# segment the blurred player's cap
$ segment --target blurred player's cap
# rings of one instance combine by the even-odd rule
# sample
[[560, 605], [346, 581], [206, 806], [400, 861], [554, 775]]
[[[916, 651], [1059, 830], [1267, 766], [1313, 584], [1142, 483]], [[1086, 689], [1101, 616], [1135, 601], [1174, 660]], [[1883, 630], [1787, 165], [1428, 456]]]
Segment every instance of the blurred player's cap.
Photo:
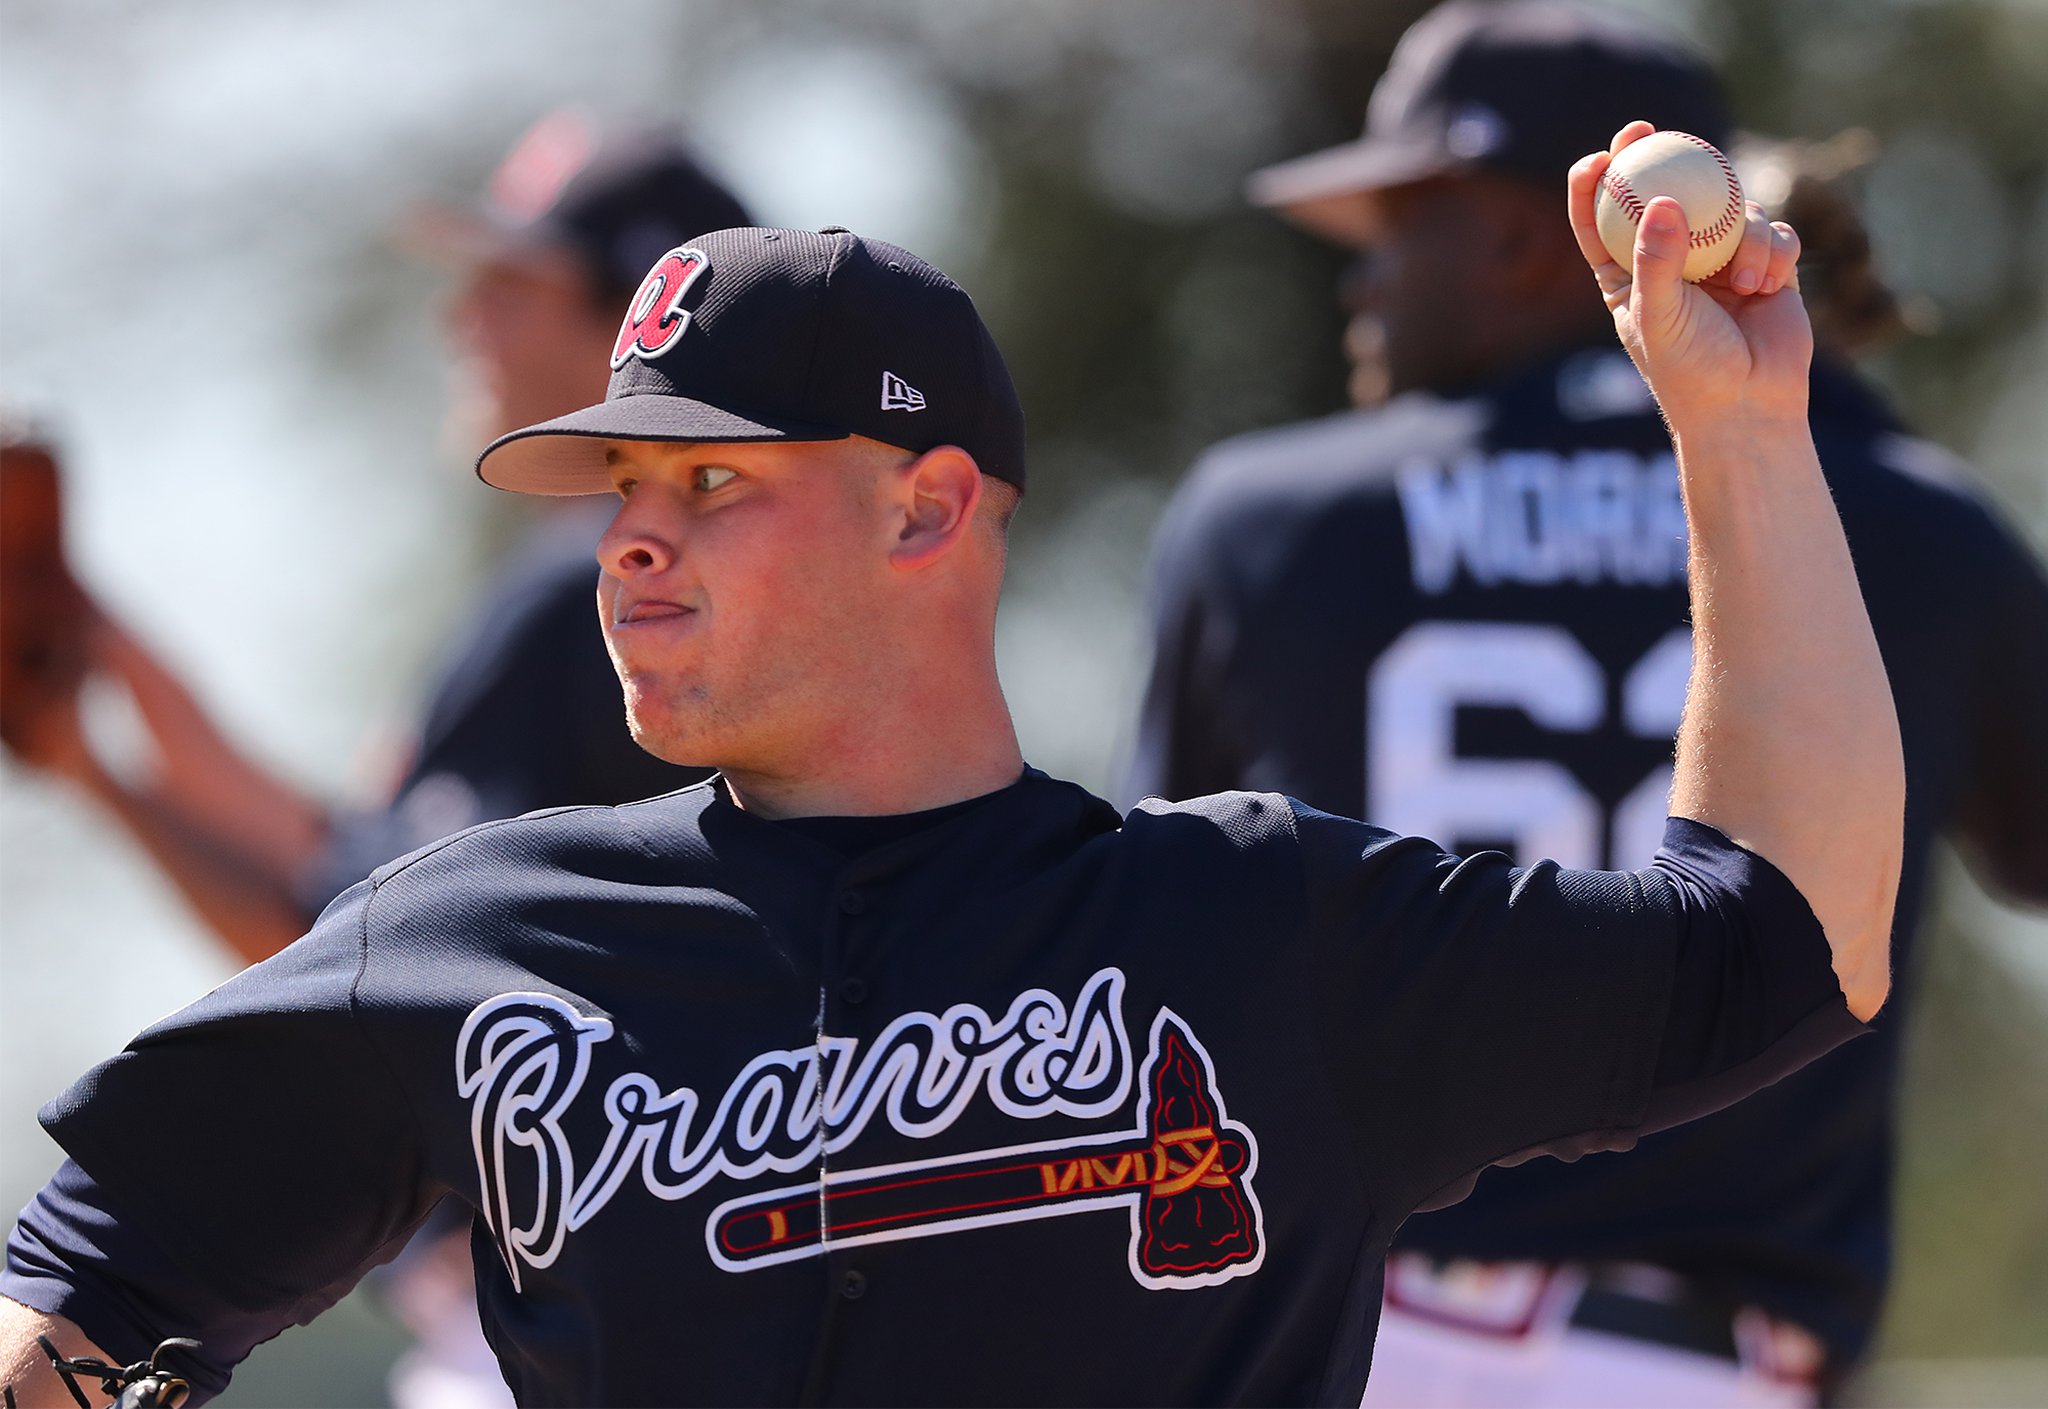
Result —
[[917, 452], [948, 444], [966, 450], [985, 473], [1024, 487], [1023, 413], [1000, 352], [967, 294], [942, 271], [903, 249], [831, 226], [821, 232], [751, 228], [722, 230], [690, 241], [658, 259], [631, 298], [611, 356], [612, 374], [603, 403], [499, 437], [478, 457], [478, 476], [496, 487], [527, 493], [563, 496], [610, 491], [601, 440], [704, 442], [827, 441], [858, 435]]
[[1418, 20], [1401, 38], [1370, 100], [1364, 132], [1360, 139], [1256, 171], [1248, 181], [1248, 198], [1327, 238], [1346, 244], [1363, 244], [1371, 230], [1359, 194], [1464, 171], [1491, 170], [1553, 186], [1561, 192], [1572, 162], [1589, 152], [1605, 148], [1618, 128], [1639, 117], [1726, 146], [1729, 121], [1720, 85], [1704, 62], [1680, 44], [1625, 17], [1550, 0], [1495, 4], [1487, 0], [1451, 0]]
[[752, 223], [750, 214], [674, 133], [649, 125], [602, 126], [577, 109], [561, 109], [546, 115], [518, 140], [493, 174], [482, 201], [470, 206], [428, 205], [413, 212], [400, 234], [407, 244], [425, 254], [470, 263], [496, 258], [569, 254], [592, 280], [595, 293], [606, 302], [623, 298], [634, 289], [650, 260], [700, 233]]

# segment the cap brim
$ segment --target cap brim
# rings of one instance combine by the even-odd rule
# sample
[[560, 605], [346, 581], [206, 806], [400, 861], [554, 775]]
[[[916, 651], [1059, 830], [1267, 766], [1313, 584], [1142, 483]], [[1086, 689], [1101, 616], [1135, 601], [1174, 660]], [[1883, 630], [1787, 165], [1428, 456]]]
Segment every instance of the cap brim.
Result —
[[850, 434], [845, 429], [771, 418], [752, 418], [687, 398], [647, 393], [620, 397], [498, 437], [479, 455], [475, 473], [487, 484], [514, 492], [555, 496], [607, 493], [612, 485], [601, 442], [609, 440], [680, 442], [807, 442], [845, 439]]
[[1312, 233], [1345, 245], [1364, 244], [1373, 231], [1362, 195], [1468, 168], [1470, 163], [1436, 144], [1404, 143], [1368, 138], [1332, 147], [1257, 170], [1247, 179], [1246, 196], [1252, 204], [1273, 210]]

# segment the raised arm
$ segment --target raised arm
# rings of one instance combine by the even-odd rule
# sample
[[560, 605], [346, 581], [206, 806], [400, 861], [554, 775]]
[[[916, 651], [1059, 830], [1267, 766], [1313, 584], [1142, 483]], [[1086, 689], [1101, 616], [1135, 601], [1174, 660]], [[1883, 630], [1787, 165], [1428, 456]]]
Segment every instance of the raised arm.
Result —
[[184, 684], [144, 646], [87, 600], [80, 629], [88, 650], [88, 668], [120, 681], [133, 697], [151, 744], [151, 765], [133, 778], [116, 773], [96, 755], [84, 731], [76, 678], [67, 690], [53, 691], [13, 724], [7, 743], [22, 760], [66, 779], [106, 808], [178, 888], [195, 911], [244, 961], [264, 960], [304, 932], [308, 919], [296, 890], [297, 879], [319, 854], [328, 826], [324, 810], [269, 774], [229, 742]]
[[1583, 158], [1570, 173], [1570, 218], [1627, 349], [1657, 397], [1675, 442], [1689, 528], [1694, 664], [1678, 743], [1670, 812], [1710, 824], [1775, 864], [1799, 888], [1824, 928], [1848, 1007], [1866, 1020], [1882, 1005], [1889, 986], [1888, 938], [1901, 862], [1904, 776], [1899, 730], [1889, 685], [1838, 518], [1805, 419], [1812, 336], [1796, 284], [1797, 236], [1751, 207], [1743, 245], [1724, 270], [1697, 286], [1680, 280], [1688, 227], [1677, 201], [1651, 201], [1638, 230], [1633, 271], [1616, 264], [1602, 246], [1593, 222], [1594, 193], [1611, 155], [1653, 129], [1637, 122], [1619, 132], [1609, 152]]

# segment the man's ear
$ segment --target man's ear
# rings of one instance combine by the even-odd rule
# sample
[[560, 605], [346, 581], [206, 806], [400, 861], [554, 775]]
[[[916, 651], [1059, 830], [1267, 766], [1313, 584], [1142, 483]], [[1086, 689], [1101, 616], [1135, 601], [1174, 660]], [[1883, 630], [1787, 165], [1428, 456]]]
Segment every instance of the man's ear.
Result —
[[899, 491], [902, 517], [897, 541], [890, 554], [891, 565], [906, 570], [919, 570], [940, 560], [970, 534], [982, 492], [982, 476], [974, 459], [959, 447], [945, 445], [926, 452], [900, 471]]

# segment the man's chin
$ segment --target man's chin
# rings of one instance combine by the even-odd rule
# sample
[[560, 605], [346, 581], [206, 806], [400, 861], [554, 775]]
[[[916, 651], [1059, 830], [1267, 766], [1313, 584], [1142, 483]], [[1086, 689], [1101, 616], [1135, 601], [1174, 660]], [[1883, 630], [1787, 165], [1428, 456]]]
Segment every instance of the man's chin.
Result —
[[629, 716], [629, 729], [634, 742], [644, 751], [667, 763], [683, 767], [709, 767], [716, 766], [696, 756], [696, 751], [688, 747], [686, 740], [677, 738], [671, 731], [645, 725], [636, 717]]
[[700, 731], [690, 729], [658, 708], [637, 707], [629, 701], [627, 712], [627, 721], [631, 737], [640, 748], [663, 761], [680, 767], [715, 768], [722, 766]]

